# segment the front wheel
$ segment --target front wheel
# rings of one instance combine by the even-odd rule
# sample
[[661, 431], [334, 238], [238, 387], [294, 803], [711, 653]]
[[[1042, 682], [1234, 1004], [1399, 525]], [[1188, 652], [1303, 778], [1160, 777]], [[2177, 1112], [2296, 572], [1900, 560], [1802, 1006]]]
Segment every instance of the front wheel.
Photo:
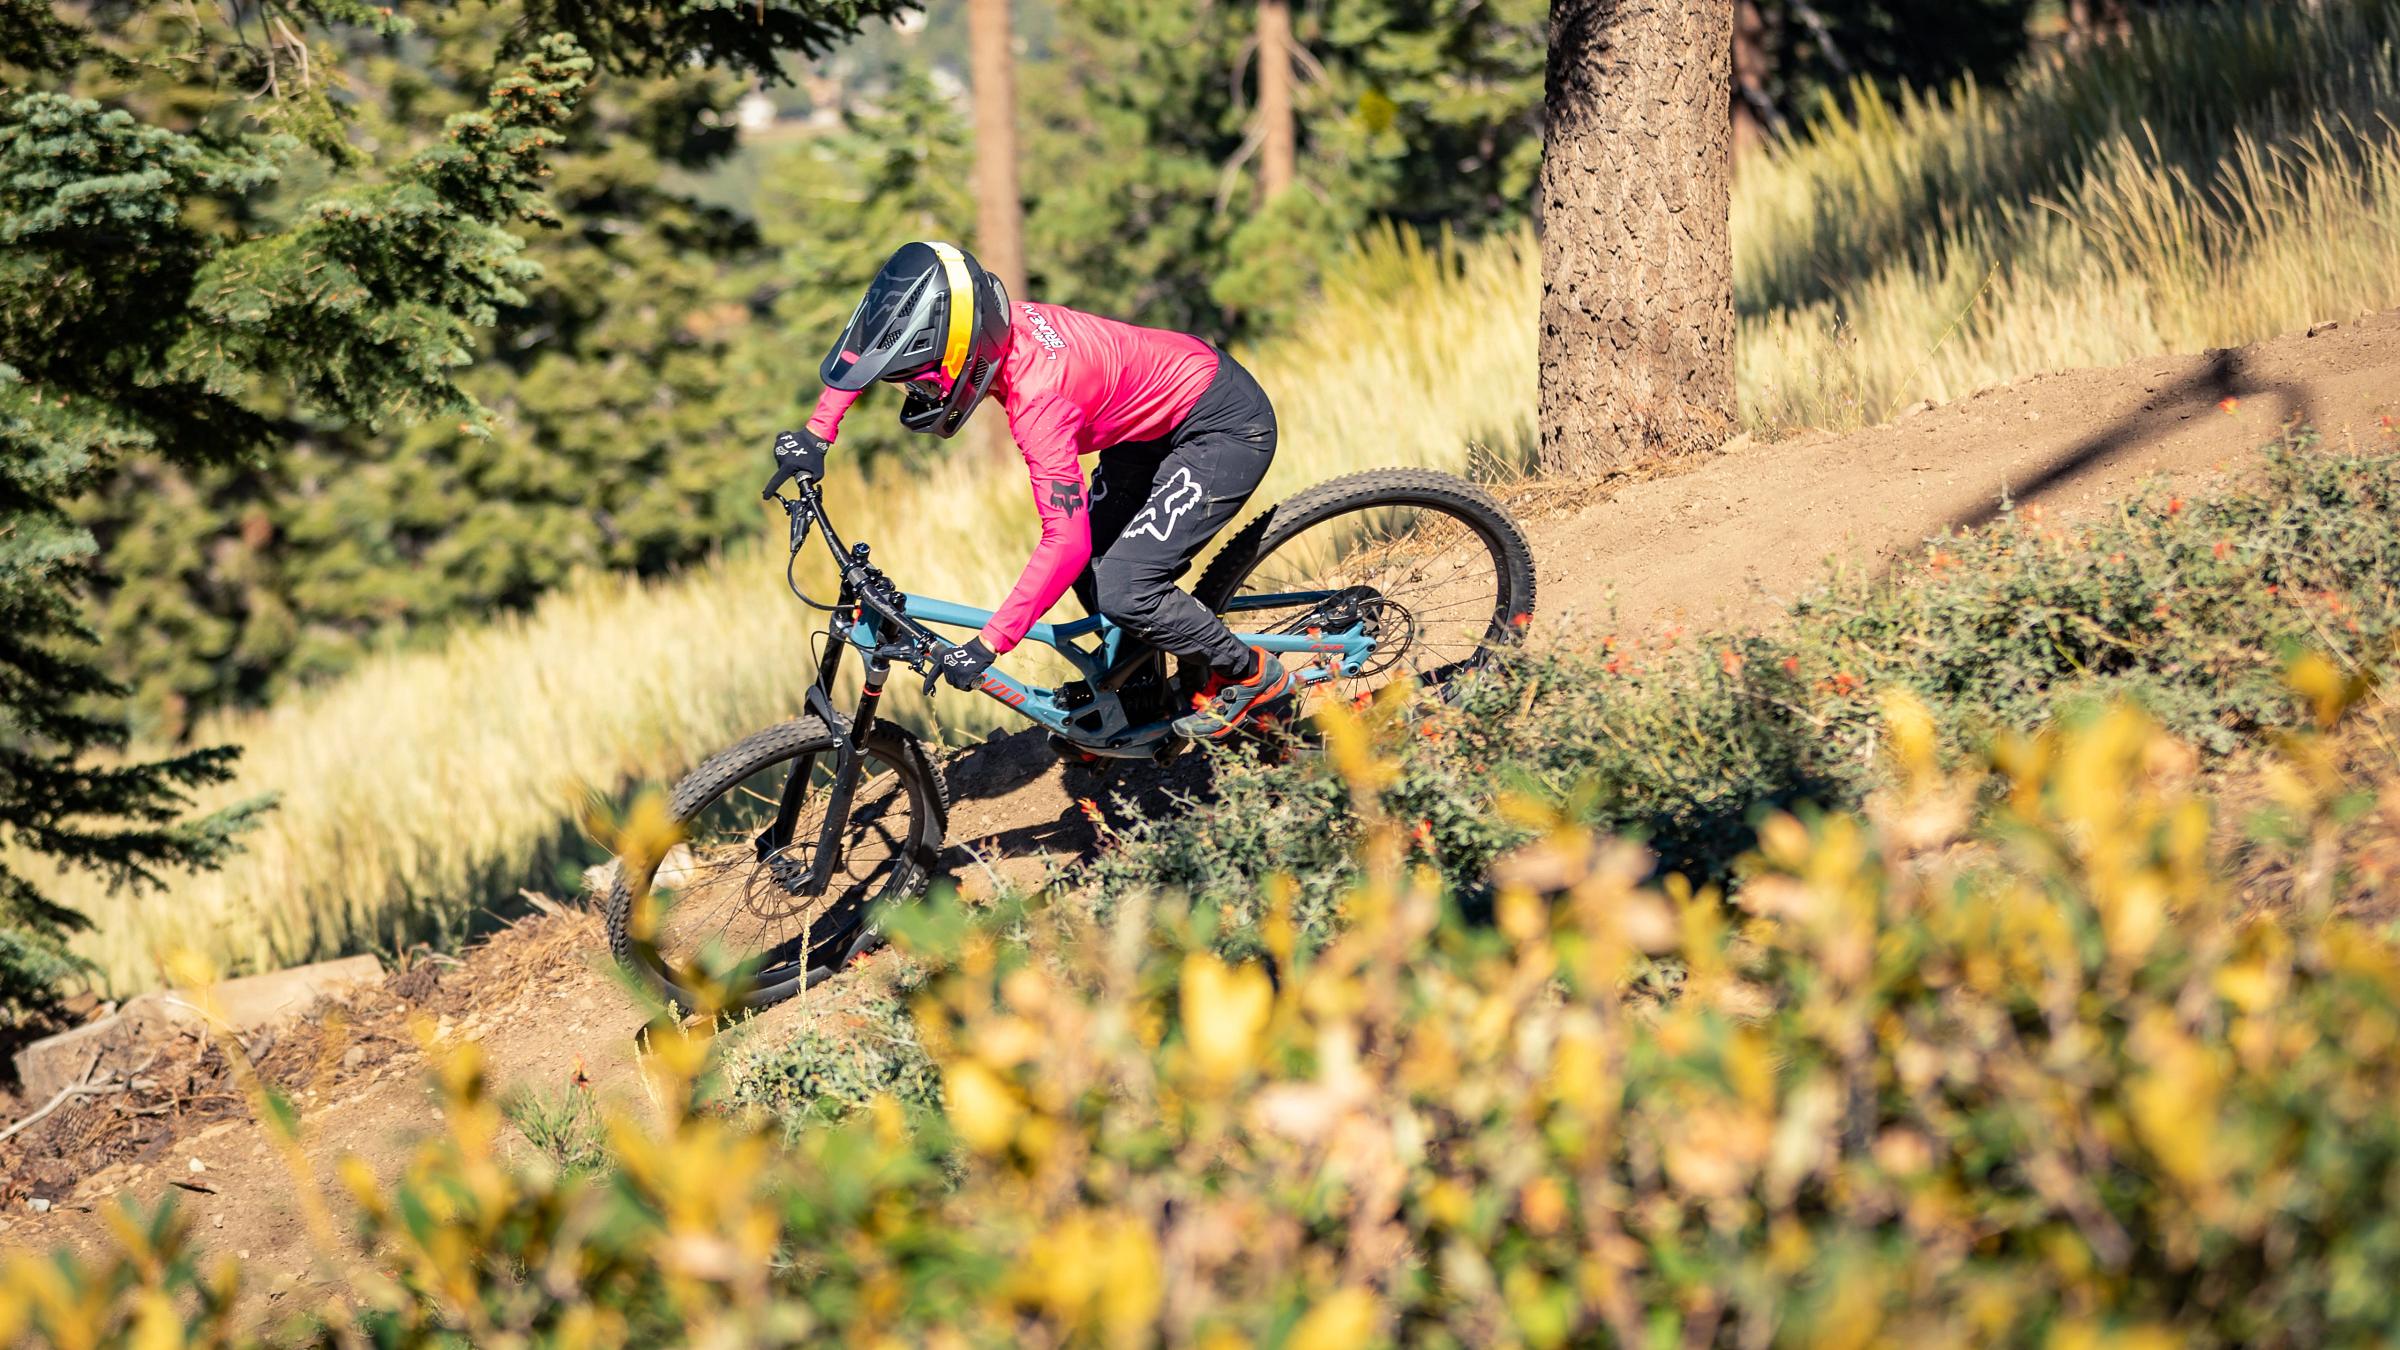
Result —
[[[669, 807], [685, 838], [656, 862], [647, 878], [628, 877], [622, 860], [605, 905], [612, 953], [663, 996], [690, 1010], [700, 1001], [681, 973], [704, 955], [721, 970], [738, 964], [746, 1009], [771, 1006], [819, 982], [865, 945], [874, 907], [913, 896], [927, 884], [942, 844], [949, 801], [940, 771], [913, 735], [879, 724], [868, 738], [838, 860], [820, 894], [805, 895], [840, 745], [837, 732], [809, 716], [768, 728], [707, 760], [676, 785]], [[770, 830], [796, 765], [808, 774], [808, 789], [785, 847], [768, 849], [758, 842]], [[634, 897], [644, 889], [656, 900], [647, 942], [637, 930]]]
[[1326, 624], [1328, 613], [1366, 626], [1376, 640], [1373, 655], [1356, 671], [1316, 682], [1315, 695], [1355, 699], [1405, 677], [1438, 692], [1521, 640], [1534, 612], [1536, 579], [1530, 547], [1504, 507], [1484, 489], [1452, 475], [1417, 468], [1368, 471], [1327, 481], [1269, 509], [1238, 532], [1212, 560], [1193, 593], [1237, 632], [1291, 632]]

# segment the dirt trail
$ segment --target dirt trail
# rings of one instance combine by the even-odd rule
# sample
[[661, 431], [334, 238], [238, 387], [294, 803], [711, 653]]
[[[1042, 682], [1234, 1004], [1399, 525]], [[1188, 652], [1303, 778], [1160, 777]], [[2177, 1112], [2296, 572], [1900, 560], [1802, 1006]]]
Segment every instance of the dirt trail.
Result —
[[[2003, 495], [2065, 515], [2101, 510], [2156, 473], [2193, 492], [2256, 463], [2255, 450], [2289, 419], [2311, 421], [2330, 439], [2387, 440], [2400, 413], [2400, 311], [2232, 351], [2039, 377], [1861, 433], [1740, 447], [1660, 476], [1528, 489], [1521, 500], [1540, 569], [1539, 632], [1564, 644], [1684, 623], [1763, 623], [1818, 577], [1827, 557], [1885, 569], [1940, 531], [1989, 519]], [[345, 1010], [343, 1040], [320, 1034], [304, 1047], [317, 1061], [293, 1071], [319, 1177], [341, 1153], [357, 1152], [387, 1176], [406, 1162], [412, 1138], [437, 1123], [408, 1020], [432, 1018], [445, 1040], [479, 1041], [503, 1091], [564, 1094], [580, 1073], [600, 1096], [640, 1106], [633, 1005], [600, 966], [603, 941], [589, 915], [571, 914], [522, 926], [469, 953], [464, 963], [356, 996]], [[63, 1110], [8, 1146], [0, 1179], [0, 1246], [91, 1248], [102, 1237], [99, 1207], [123, 1192], [149, 1203], [174, 1193], [196, 1217], [204, 1248], [245, 1253], [284, 1287], [262, 1291], [272, 1304], [316, 1269], [290, 1174], [237, 1103], [208, 1097], [204, 1073], [143, 1097], [140, 1109], [170, 1107], [128, 1129], [109, 1098]], [[1094, 786], [1061, 773], [1035, 734], [1015, 734], [969, 751], [952, 761], [954, 866], [967, 889], [1038, 879], [1048, 859], [1071, 859], [1093, 846], [1095, 827], [1078, 800]], [[1109, 790], [1155, 798], [1181, 781], [1145, 768], [1115, 779]], [[763, 1036], [825, 1007], [817, 996], [759, 1021], [746, 1034]], [[130, 1069], [138, 1046], [102, 1068]], [[0, 1120], [36, 1105], [0, 1103]]]
[[1829, 556], [1880, 569], [1913, 552], [1931, 535], [1992, 520], [2004, 498], [2066, 516], [2104, 509], [2156, 474], [2194, 491], [2257, 464], [2257, 449], [2290, 420], [2312, 424], [2329, 440], [2390, 441], [2386, 416], [2400, 420], [2400, 311], [2389, 311], [2238, 349], [2034, 377], [1856, 434], [1820, 434], [1730, 450], [1678, 474], [1625, 484], [1571, 513], [1539, 520], [1531, 527], [1542, 584], [1540, 630], [1569, 641], [1621, 631], [1629, 635], [1674, 622], [1754, 624], [1772, 617], [1822, 576]]

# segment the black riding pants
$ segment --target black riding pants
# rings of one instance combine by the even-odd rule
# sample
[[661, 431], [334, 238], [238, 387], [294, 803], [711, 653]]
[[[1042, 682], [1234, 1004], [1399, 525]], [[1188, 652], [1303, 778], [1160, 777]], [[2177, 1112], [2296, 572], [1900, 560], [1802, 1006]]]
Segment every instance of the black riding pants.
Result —
[[1220, 350], [1216, 376], [1183, 421], [1161, 440], [1120, 444], [1098, 454], [1089, 500], [1094, 556], [1074, 588], [1087, 611], [1107, 617], [1147, 643], [1172, 655], [1205, 661], [1215, 671], [1238, 677], [1250, 669], [1249, 650], [1201, 603], [1175, 585], [1212, 538], [1231, 522], [1263, 479], [1277, 446], [1274, 409], [1253, 376]]

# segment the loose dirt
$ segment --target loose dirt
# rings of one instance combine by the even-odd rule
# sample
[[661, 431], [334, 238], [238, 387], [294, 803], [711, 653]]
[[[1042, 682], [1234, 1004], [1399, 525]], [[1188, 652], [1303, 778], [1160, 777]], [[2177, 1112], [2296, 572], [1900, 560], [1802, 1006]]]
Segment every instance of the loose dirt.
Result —
[[[2067, 516], [2105, 511], [2156, 475], [2193, 494], [2254, 467], [2257, 448], [2297, 420], [2333, 439], [2390, 444], [2400, 415], [2400, 311], [2235, 350], [2037, 377], [1856, 434], [1804, 436], [1560, 490], [1555, 482], [1526, 488], [1518, 498], [1541, 570], [1537, 630], [1547, 642], [1574, 644], [1683, 624], [1764, 624], [1835, 561], [1890, 570], [1937, 533], [1990, 519], [2004, 499]], [[638, 1111], [646, 1108], [634, 1037], [642, 1016], [607, 968], [599, 924], [588, 912], [572, 911], [519, 924], [450, 963], [433, 958], [240, 1049], [300, 1106], [310, 1170], [322, 1185], [338, 1156], [353, 1152], [390, 1177], [438, 1120], [425, 1076], [426, 1048], [475, 1041], [503, 1094], [589, 1093]], [[268, 1317], [296, 1286], [322, 1277], [293, 1174], [253, 1117], [219, 1042], [104, 1046], [88, 1080], [113, 1090], [78, 1099], [0, 1145], [0, 1246], [91, 1250], [106, 1239], [100, 1210], [126, 1196], [148, 1205], [173, 1195], [195, 1218], [204, 1251], [244, 1254], [278, 1283], [259, 1292]], [[965, 752], [951, 762], [953, 870], [968, 892], [1037, 881], [1049, 866], [1089, 854], [1108, 827], [1120, 793], [1155, 807], [1168, 793], [1198, 789], [1197, 769], [1129, 771], [1106, 784], [1059, 768], [1036, 733], [1018, 733]], [[885, 977], [889, 959], [880, 957], [738, 1034], [762, 1037], [836, 1006]], [[0, 1101], [0, 1120], [15, 1121], [42, 1103]]]

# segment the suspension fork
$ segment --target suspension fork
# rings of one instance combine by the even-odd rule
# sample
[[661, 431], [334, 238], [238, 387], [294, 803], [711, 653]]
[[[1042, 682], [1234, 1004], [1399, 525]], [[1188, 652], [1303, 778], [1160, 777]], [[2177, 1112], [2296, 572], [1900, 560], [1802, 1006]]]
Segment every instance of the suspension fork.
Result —
[[800, 894], [810, 897], [821, 895], [837, 864], [848, 815], [865, 758], [865, 749], [877, 720], [879, 703], [889, 672], [889, 661], [876, 654], [866, 660], [865, 679], [844, 740], [838, 748], [837, 760], [814, 855]]
[[[814, 751], [799, 755], [787, 777], [772, 824], [753, 841], [760, 861], [772, 861], [787, 847], [806, 798], [816, 755]], [[848, 643], [838, 624], [829, 626], [816, 677], [805, 696], [805, 707], [829, 728], [839, 724], [830, 702], [844, 649]], [[851, 585], [845, 577], [837, 604], [837, 614], [855, 601]]]

